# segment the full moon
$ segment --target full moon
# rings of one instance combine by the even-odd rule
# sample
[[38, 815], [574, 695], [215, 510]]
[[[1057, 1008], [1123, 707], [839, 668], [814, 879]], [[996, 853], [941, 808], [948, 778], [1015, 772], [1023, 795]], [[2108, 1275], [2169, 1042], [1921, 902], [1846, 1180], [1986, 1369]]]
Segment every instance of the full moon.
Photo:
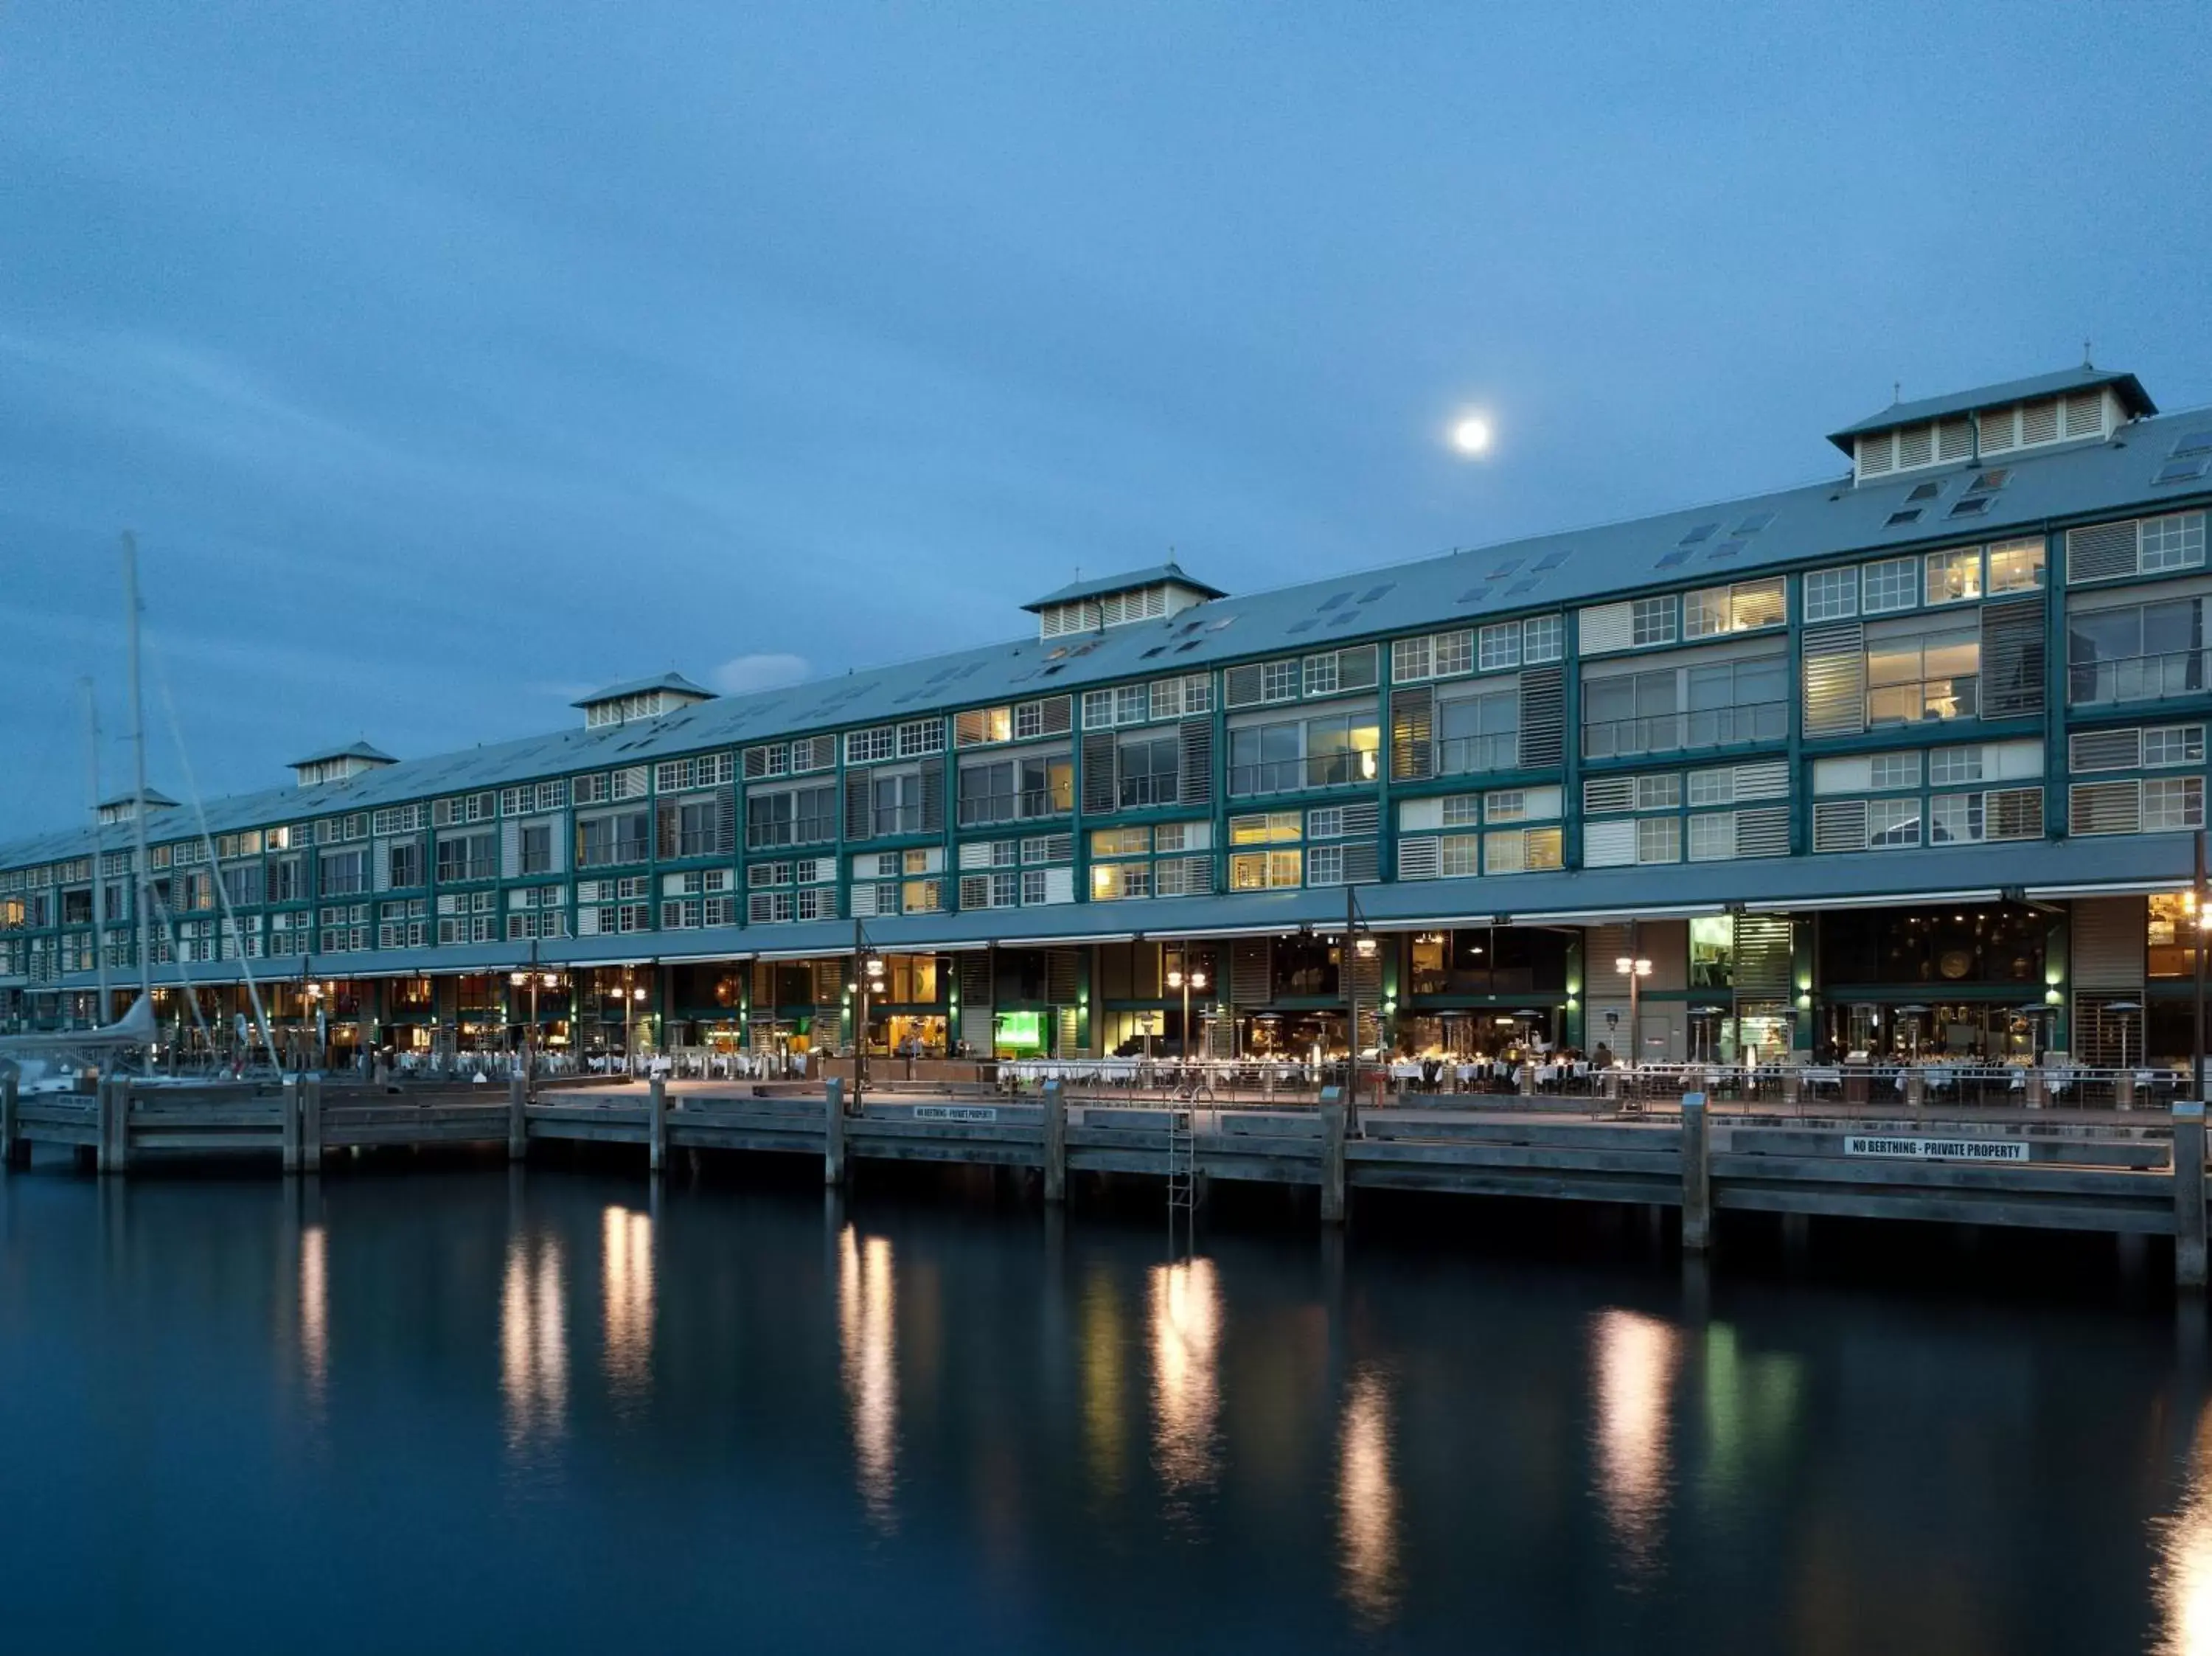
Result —
[[1455, 450], [1465, 455], [1478, 455], [1488, 451], [1492, 440], [1492, 429], [1488, 420], [1478, 416], [1468, 416], [1459, 420], [1452, 428], [1451, 440]]

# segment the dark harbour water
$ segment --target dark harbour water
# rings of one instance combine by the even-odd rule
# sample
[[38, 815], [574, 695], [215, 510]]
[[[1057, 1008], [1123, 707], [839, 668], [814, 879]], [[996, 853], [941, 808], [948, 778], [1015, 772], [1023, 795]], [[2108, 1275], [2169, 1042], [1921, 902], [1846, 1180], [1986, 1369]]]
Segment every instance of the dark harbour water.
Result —
[[1724, 1264], [1700, 1285], [1640, 1219], [1449, 1206], [1363, 1213], [1341, 1248], [1266, 1202], [1202, 1227], [1196, 1256], [1172, 1262], [1149, 1204], [1055, 1219], [975, 1186], [867, 1192], [845, 1204], [797, 1185], [647, 1183], [618, 1170], [474, 1166], [279, 1181], [150, 1180], [115, 1189], [46, 1165], [0, 1184], [0, 1640], [9, 1652], [550, 1650], [1812, 1652], [2212, 1651], [2212, 1422], [2202, 1312], [2160, 1295], [2155, 1255], [2132, 1277], [2109, 1247], [1829, 1233], [1788, 1257], [1773, 1227], [1723, 1231]]

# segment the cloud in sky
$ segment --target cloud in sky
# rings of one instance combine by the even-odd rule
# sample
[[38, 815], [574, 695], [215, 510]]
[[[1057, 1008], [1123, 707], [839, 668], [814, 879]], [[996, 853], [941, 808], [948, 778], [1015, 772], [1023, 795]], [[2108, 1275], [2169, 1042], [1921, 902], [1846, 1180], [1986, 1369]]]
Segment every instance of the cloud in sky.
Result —
[[735, 695], [782, 687], [801, 682], [811, 674], [808, 660], [796, 654], [764, 652], [743, 654], [726, 661], [712, 670], [708, 676], [711, 686], [725, 694]]

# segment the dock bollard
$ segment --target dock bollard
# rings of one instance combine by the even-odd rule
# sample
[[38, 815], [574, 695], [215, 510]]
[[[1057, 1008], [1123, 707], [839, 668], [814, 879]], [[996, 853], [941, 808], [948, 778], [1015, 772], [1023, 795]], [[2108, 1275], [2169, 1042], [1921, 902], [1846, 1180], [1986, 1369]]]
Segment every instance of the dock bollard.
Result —
[[2179, 1289], [2203, 1289], [2207, 1283], [2207, 1262], [2204, 1164], [2205, 1152], [2205, 1107], [2203, 1101], [2181, 1101], [2172, 1106], [2172, 1171], [2175, 1210], [2175, 1283]]
[[1799, 1105], [1802, 1100], [1802, 1076], [1798, 1071], [1791, 1069], [1784, 1071], [1782, 1080], [1782, 1101], [1784, 1107], [1794, 1108]]
[[27, 1165], [28, 1143], [23, 1140], [20, 1125], [18, 1077], [11, 1069], [8, 1073], [0, 1076], [0, 1162], [11, 1169]]
[[509, 1077], [508, 1095], [508, 1155], [511, 1162], [521, 1162], [527, 1157], [527, 1088], [525, 1077], [518, 1073]]
[[1322, 1129], [1320, 1216], [1323, 1224], [1341, 1225], [1346, 1220], [1346, 1113], [1340, 1088], [1332, 1086], [1322, 1089], [1319, 1110]]
[[97, 1095], [98, 1131], [97, 1166], [100, 1174], [119, 1175], [127, 1171], [129, 1081], [122, 1077], [102, 1077]]
[[665, 1077], [656, 1074], [650, 1079], [648, 1089], [647, 1141], [649, 1169], [653, 1174], [664, 1171], [666, 1156], [667, 1107]]
[[1681, 1102], [1680, 1152], [1682, 1183], [1682, 1247], [1686, 1253], [1704, 1253], [1711, 1247], [1710, 1140], [1705, 1095], [1698, 1091], [1684, 1094]]
[[1066, 1110], [1062, 1082], [1056, 1079], [1047, 1082], [1042, 1090], [1042, 1196], [1048, 1204], [1065, 1201], [1066, 1171]]
[[2045, 1071], [2040, 1066], [2031, 1066], [2027, 1071], [2024, 1090], [2026, 1108], [2040, 1109], [2045, 1107], [2047, 1100], [2047, 1087]]
[[825, 1083], [825, 1149], [824, 1168], [826, 1186], [841, 1186], [846, 1182], [847, 1168], [843, 1088], [842, 1080], [832, 1077]]
[[1908, 1108], [1917, 1111], [1924, 1107], [1926, 1101], [1926, 1077], [1924, 1072], [1916, 1069], [1909, 1072], [1906, 1077], [1905, 1102]]
[[2124, 1111], [2131, 1111], [2136, 1108], [2137, 1101], [2137, 1083], [2136, 1073], [2131, 1070], [2123, 1070], [2118, 1075], [2116, 1083], [2116, 1108]]
[[320, 1174], [323, 1160], [323, 1081], [319, 1074], [306, 1077], [300, 1097], [299, 1151], [300, 1171], [308, 1174]]

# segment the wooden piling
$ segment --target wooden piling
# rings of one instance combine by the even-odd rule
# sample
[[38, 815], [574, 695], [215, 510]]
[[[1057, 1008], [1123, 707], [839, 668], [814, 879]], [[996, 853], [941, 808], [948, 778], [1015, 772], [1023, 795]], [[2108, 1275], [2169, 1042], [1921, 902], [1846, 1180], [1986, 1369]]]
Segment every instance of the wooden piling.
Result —
[[824, 1138], [824, 1163], [825, 1186], [841, 1187], [845, 1184], [847, 1171], [843, 1085], [841, 1080], [833, 1077], [825, 1082]]
[[527, 1086], [526, 1079], [520, 1073], [510, 1076], [508, 1092], [508, 1154], [511, 1162], [521, 1162], [527, 1157]]
[[1065, 1201], [1066, 1171], [1066, 1109], [1062, 1083], [1056, 1079], [1047, 1082], [1042, 1091], [1042, 1196], [1048, 1204]]
[[648, 1089], [647, 1140], [649, 1171], [657, 1174], [665, 1171], [667, 1145], [667, 1105], [665, 1077], [656, 1075], [650, 1079]]
[[102, 1077], [98, 1095], [98, 1169], [103, 1175], [120, 1175], [127, 1172], [129, 1156], [129, 1125], [130, 1082], [123, 1077]]
[[1324, 1088], [1319, 1111], [1322, 1125], [1320, 1216], [1323, 1224], [1341, 1225], [1346, 1222], [1346, 1113], [1339, 1088]]
[[302, 1085], [300, 1100], [301, 1112], [299, 1131], [300, 1165], [301, 1172], [318, 1175], [322, 1169], [324, 1143], [323, 1114], [323, 1079], [319, 1074], [307, 1077]]
[[19, 1089], [17, 1074], [12, 1070], [0, 1077], [0, 1164], [12, 1169], [27, 1166], [29, 1144], [21, 1137], [19, 1114]]
[[282, 1169], [286, 1175], [297, 1174], [301, 1169], [303, 1117], [301, 1078], [295, 1075], [288, 1075], [283, 1078], [280, 1098]]
[[2181, 1101], [2172, 1106], [2172, 1168], [2174, 1200], [2175, 1279], [2177, 1287], [2190, 1289], [2204, 1289], [2207, 1280], [2207, 1252], [2205, 1185], [2205, 1107], [2203, 1101]]
[[1680, 1153], [1682, 1187], [1682, 1245], [1686, 1253], [1703, 1253], [1711, 1247], [1711, 1200], [1709, 1137], [1705, 1094], [1692, 1092], [1684, 1094], [1681, 1103]]

